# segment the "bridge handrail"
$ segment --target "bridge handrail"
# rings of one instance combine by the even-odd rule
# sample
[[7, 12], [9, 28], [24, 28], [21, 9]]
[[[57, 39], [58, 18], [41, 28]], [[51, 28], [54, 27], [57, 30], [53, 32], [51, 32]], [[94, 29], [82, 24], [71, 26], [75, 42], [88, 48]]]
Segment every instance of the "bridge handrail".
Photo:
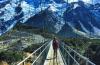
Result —
[[63, 46], [62, 47], [68, 54], [74, 61], [77, 65], [80, 65], [73, 57]]
[[72, 58], [74, 57], [63, 47], [63, 48], [68, 54], [77, 64], [77, 65], [81, 65], [74, 59], [76, 58]]
[[60, 53], [62, 57], [62, 59], [65, 65], [67, 65], [64, 57], [60, 49]]
[[50, 42], [39, 55], [36, 59], [31, 65], [33, 65], [39, 58], [42, 54], [48, 47], [50, 44]]
[[47, 42], [40, 47], [34, 51], [32, 52], [34, 53], [32, 53], [22, 61], [16, 65], [21, 65], [23, 63], [28, 59], [34, 54], [42, 48], [47, 44], [49, 43]]
[[81, 55], [77, 52], [68, 46], [64, 43], [63, 42], [64, 46], [65, 46], [69, 49], [71, 50], [81, 58], [85, 60], [91, 64], [93, 65], [97, 65], [92, 62], [87, 58]]

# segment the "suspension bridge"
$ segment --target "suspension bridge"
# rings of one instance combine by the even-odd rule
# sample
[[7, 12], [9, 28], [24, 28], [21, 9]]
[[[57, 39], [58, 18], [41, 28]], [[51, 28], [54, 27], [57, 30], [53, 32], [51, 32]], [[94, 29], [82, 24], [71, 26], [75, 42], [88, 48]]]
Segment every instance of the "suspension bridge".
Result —
[[32, 53], [22, 61], [17, 64], [18, 65], [96, 65], [87, 58], [81, 55], [77, 52], [65, 44], [63, 42], [59, 44], [59, 48], [57, 52], [57, 58], [54, 58], [53, 55], [52, 41], [49, 41], [47, 42], [40, 47]]

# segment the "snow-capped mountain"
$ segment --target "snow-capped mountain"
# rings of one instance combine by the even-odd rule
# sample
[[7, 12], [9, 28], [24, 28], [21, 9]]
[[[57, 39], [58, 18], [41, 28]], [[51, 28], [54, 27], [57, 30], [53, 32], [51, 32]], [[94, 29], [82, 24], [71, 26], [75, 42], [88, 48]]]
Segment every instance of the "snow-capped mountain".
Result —
[[[64, 10], [60, 11], [59, 10], [60, 7], [57, 8], [55, 5], [50, 5], [50, 7], [46, 8], [48, 9], [43, 10], [34, 16], [30, 18], [26, 21], [26, 24], [30, 25], [34, 27], [43, 28], [44, 26], [47, 30], [48, 28], [48, 31], [51, 31], [55, 33], [58, 33], [61, 29], [65, 23], [63, 20], [62, 15], [61, 13], [66, 10], [64, 9], [66, 8], [61, 8]], [[60, 4], [60, 6], [61, 6], [61, 5]]]
[[14, 27], [16, 24], [17, 23], [21, 22], [22, 24], [24, 23], [28, 25], [30, 25], [34, 27], [43, 28], [45, 27], [48, 31], [53, 32], [57, 34], [61, 35], [65, 37], [73, 36], [78, 35], [82, 35], [86, 37], [89, 37], [91, 33], [92, 38], [93, 37], [99, 37], [100, 35], [100, 8], [99, 4], [95, 5], [90, 5], [92, 6], [85, 4], [87, 3], [83, 4], [85, 3], [81, 1], [78, 2], [66, 3], [66, 0], [37, 0], [39, 1], [35, 0], [11, 0], [13, 1], [7, 0], [2, 0], [4, 1], [0, 1], [0, 5], [3, 5], [1, 6], [0, 7], [0, 35], [1, 35]]
[[[6, 31], [11, 29], [15, 24], [16, 23], [19, 21], [22, 23], [26, 22], [27, 20], [36, 14], [40, 13], [39, 12], [44, 10], [48, 8], [49, 6], [49, 10], [50, 10], [59, 14], [60, 15], [62, 14], [57, 12], [60, 11], [58, 12], [62, 12], [63, 11], [57, 9], [62, 9], [60, 8], [66, 6], [66, 5], [65, 3], [62, 7], [62, 4], [57, 5], [59, 4], [57, 4], [53, 1], [48, 1], [50, 0], [43, 2], [45, 1], [39, 0], [41, 1], [37, 1], [33, 0], [35, 1], [32, 0], [32, 3], [31, 0], [25, 0], [27, 1], [22, 0], [24, 1], [18, 0], [11, 0], [13, 1], [8, 1], [11, 3], [5, 2], [7, 1], [2, 2], [2, 6], [4, 2], [5, 4], [4, 3], [5, 6], [0, 9], [0, 17], [1, 15], [0, 20], [0, 24], [1, 22], [0, 29], [1, 27], [0, 31], [0, 35], [6, 32]], [[11, 25], [6, 24], [6, 21], [7, 22], [11, 23]], [[1, 24], [4, 23], [7, 25], [5, 25]]]
[[[85, 34], [86, 36], [92, 34], [94, 36], [98, 35], [97, 36], [100, 34], [100, 33], [96, 31], [100, 31], [100, 21], [99, 17], [100, 15], [99, 14], [100, 12], [98, 12], [98, 16], [94, 14], [96, 14], [97, 13], [92, 11], [94, 10], [88, 10], [90, 9], [86, 7], [84, 3], [80, 1], [80, 2], [75, 3], [77, 4], [77, 8], [76, 6], [75, 8], [76, 5], [75, 4], [71, 4], [73, 5], [67, 9], [64, 13], [64, 20], [69, 24], [70, 23], [74, 31], [77, 29], [77, 31], [80, 31], [81, 32]], [[78, 33], [80, 32], [78, 32], [76, 32]]]

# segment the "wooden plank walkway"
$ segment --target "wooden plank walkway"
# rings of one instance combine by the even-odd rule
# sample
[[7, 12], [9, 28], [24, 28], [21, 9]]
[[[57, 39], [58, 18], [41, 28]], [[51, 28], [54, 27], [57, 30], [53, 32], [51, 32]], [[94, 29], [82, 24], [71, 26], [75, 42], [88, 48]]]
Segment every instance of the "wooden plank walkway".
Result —
[[47, 57], [44, 63], [44, 65], [64, 65], [61, 55], [59, 50], [58, 48], [57, 55], [58, 53], [57, 58], [57, 62], [55, 58], [53, 58], [53, 52], [52, 41], [48, 52], [48, 53]]

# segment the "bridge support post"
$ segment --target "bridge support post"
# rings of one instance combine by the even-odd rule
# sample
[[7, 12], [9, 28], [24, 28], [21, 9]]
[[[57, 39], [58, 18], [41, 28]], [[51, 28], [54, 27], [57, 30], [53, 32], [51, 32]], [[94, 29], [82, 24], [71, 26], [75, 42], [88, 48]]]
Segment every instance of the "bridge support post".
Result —
[[25, 65], [25, 63], [24, 61], [22, 65]]
[[86, 65], [88, 65], [88, 62], [86, 60]]
[[68, 54], [68, 65], [70, 65], [70, 58]]

